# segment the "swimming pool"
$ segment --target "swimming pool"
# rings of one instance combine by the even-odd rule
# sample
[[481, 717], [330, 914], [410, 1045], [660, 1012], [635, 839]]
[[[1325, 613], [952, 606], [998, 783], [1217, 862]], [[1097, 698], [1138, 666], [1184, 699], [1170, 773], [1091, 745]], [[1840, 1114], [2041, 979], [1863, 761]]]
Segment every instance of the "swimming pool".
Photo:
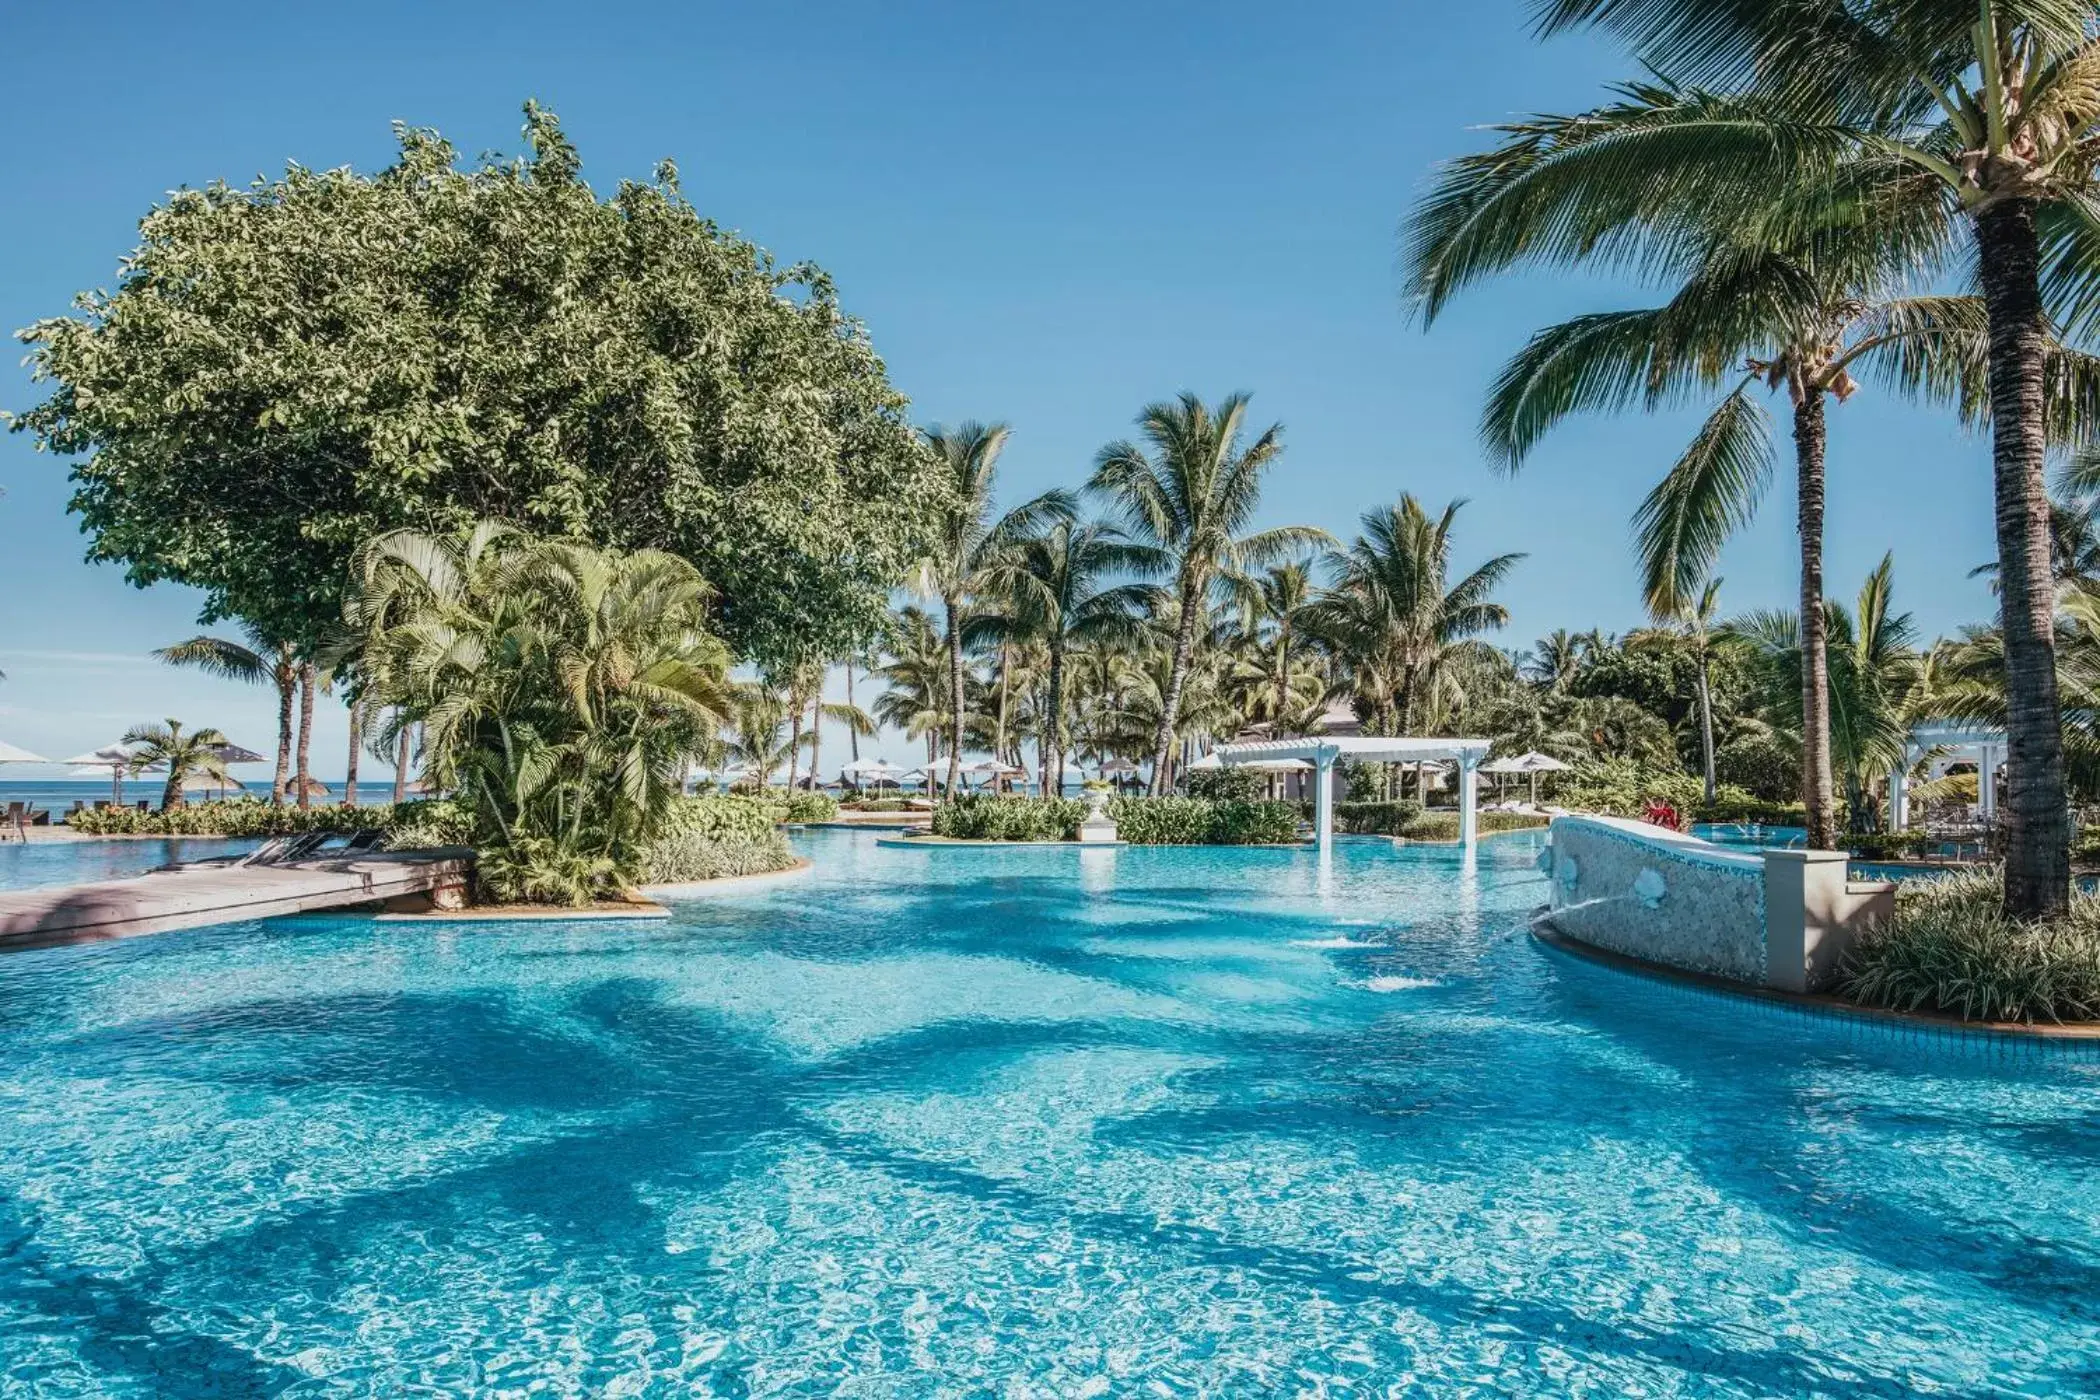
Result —
[[1470, 876], [1449, 848], [1342, 845], [1325, 874], [1309, 852], [1262, 850], [891, 850], [862, 833], [799, 835], [817, 870], [770, 888], [688, 902], [666, 924], [434, 927], [315, 917], [0, 957], [8, 1049], [0, 1076], [0, 1373], [15, 1393], [82, 1396], [518, 1392], [733, 1396], [1143, 1395], [1703, 1396], [2089, 1393], [2100, 1387], [2100, 1064], [2059, 1058], [2012, 1063], [1742, 1008], [1545, 953], [1521, 932], [1541, 893], [1531, 835], [1488, 840]]
[[136, 838], [11, 842], [0, 845], [0, 891], [123, 878], [141, 874], [166, 864], [241, 853], [259, 844], [256, 840], [200, 837]]

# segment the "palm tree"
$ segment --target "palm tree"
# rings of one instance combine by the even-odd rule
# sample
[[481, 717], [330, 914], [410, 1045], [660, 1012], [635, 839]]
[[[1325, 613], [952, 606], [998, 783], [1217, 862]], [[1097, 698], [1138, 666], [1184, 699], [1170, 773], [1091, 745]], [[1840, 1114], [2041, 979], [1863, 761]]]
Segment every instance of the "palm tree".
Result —
[[1362, 532], [1346, 551], [1333, 552], [1328, 561], [1336, 580], [1313, 614], [1313, 622], [1357, 685], [1360, 701], [1368, 701], [1374, 726], [1383, 732], [1415, 733], [1436, 689], [1449, 685], [1453, 663], [1483, 634], [1507, 625], [1508, 613], [1492, 594], [1524, 554], [1508, 553], [1491, 558], [1454, 583], [1450, 579], [1450, 534], [1464, 500], [1455, 500], [1432, 518], [1412, 494], [1404, 492], [1397, 504], [1361, 516]]
[[[1658, 633], [1654, 636], [1672, 646], [1682, 645], [1689, 648], [1695, 664], [1695, 693], [1700, 730], [1704, 798], [1709, 804], [1715, 800], [1717, 789], [1711, 671], [1716, 651], [1730, 641], [1733, 634], [1715, 627], [1721, 579], [1707, 580], [1696, 601], [1689, 601], [1672, 591], [1675, 607], [1657, 616]], [[1636, 634], [1628, 639], [1628, 646], [1640, 647], [1649, 643], [1649, 635]]]
[[1151, 792], [1162, 793], [1182, 690], [1188, 681], [1198, 619], [1205, 617], [1210, 593], [1223, 577], [1239, 575], [1297, 551], [1333, 542], [1324, 531], [1294, 525], [1245, 534], [1259, 504], [1262, 475], [1282, 453], [1282, 425], [1274, 423], [1249, 442], [1243, 442], [1248, 395], [1231, 393], [1213, 409], [1186, 391], [1174, 401], [1152, 403], [1139, 416], [1137, 425], [1151, 452], [1130, 441], [1112, 442], [1100, 450], [1089, 487], [1117, 504], [1134, 539], [1166, 552], [1178, 616], [1152, 750]]
[[[1830, 654], [1832, 744], [1834, 759], [1845, 784], [1852, 830], [1867, 830], [1872, 785], [1903, 761], [1909, 736], [1913, 696], [1923, 676], [1910, 614], [1892, 614], [1892, 557], [1886, 555], [1861, 586], [1853, 611], [1835, 602], [1825, 604], [1826, 623], [1832, 642]], [[1729, 624], [1726, 631], [1748, 645], [1766, 680], [1768, 702], [1783, 724], [1798, 730], [1800, 715], [1797, 697], [1802, 658], [1798, 620], [1788, 614], [1761, 610]]]
[[217, 728], [203, 727], [185, 735], [179, 722], [171, 718], [160, 724], [137, 725], [123, 736], [122, 743], [135, 746], [131, 767], [135, 772], [154, 766], [166, 766], [167, 772], [161, 807], [172, 810], [185, 805], [185, 782], [193, 776], [202, 776], [223, 784], [232, 784], [222, 755], [229, 741]]
[[[1931, 219], [1904, 228], [1837, 225], [1776, 243], [1773, 225], [1784, 217], [1763, 210], [1756, 220], [1658, 233], [1653, 257], [1683, 271], [1680, 289], [1661, 307], [1581, 316], [1538, 333], [1499, 375], [1483, 415], [1482, 434], [1495, 463], [1513, 472], [1547, 429], [1572, 412], [1642, 403], [1651, 410], [1706, 391], [1724, 391], [1691, 445], [1636, 513], [1648, 608], [1657, 617], [1677, 617], [1693, 606], [1727, 536], [1753, 515], [1771, 475], [1770, 423], [1752, 391], [1784, 388], [1791, 406], [1800, 553], [1799, 606], [1807, 661], [1803, 676], [1803, 795], [1810, 847], [1830, 847], [1836, 835], [1826, 708], [1829, 661], [1821, 623], [1827, 404], [1849, 400], [1857, 387], [1854, 371], [1871, 371], [1902, 394], [1928, 390], [1955, 399], [1981, 378], [1986, 312], [1977, 298], [1897, 295], [1898, 288], [1936, 241]], [[1667, 112], [1685, 96], [1669, 84], [1630, 89], [1629, 99]], [[1534, 123], [1513, 140], [1521, 148], [1533, 140]]]
[[[951, 694], [964, 694], [964, 614], [970, 597], [982, 588], [986, 572], [1013, 540], [1047, 522], [1073, 513], [1069, 494], [1053, 490], [994, 519], [994, 486], [998, 459], [1011, 432], [1007, 425], [966, 422], [955, 430], [927, 429], [926, 440], [947, 475], [952, 503], [940, 519], [936, 550], [919, 563], [915, 584], [924, 595], [939, 598], [945, 612]], [[965, 737], [965, 711], [959, 704], [952, 711], [946, 787], [951, 792], [958, 790]]]
[[1574, 678], [1585, 660], [1599, 649], [1594, 643], [1594, 634], [1587, 636], [1575, 634], [1562, 627], [1538, 639], [1527, 658], [1522, 658], [1524, 673], [1553, 693], [1564, 689]]
[[[788, 768], [791, 788], [798, 755], [808, 744], [808, 735], [801, 730], [798, 716], [785, 689], [761, 681], [737, 683], [732, 696], [726, 737], [726, 756], [744, 765], [757, 787], [766, 788], [784, 763]], [[796, 720], [791, 729], [791, 713]]]
[[727, 650], [708, 632], [710, 591], [689, 562], [651, 549], [621, 555], [562, 540], [536, 540], [508, 526], [486, 521], [458, 540], [404, 530], [380, 536], [360, 551], [345, 619], [364, 638], [359, 662], [375, 704], [399, 706], [396, 726], [420, 725], [427, 772], [438, 785], [456, 791], [474, 818], [478, 881], [499, 898], [580, 904], [603, 891], [625, 891], [639, 872], [646, 845], [669, 821], [689, 763], [710, 747], [731, 706]]
[[[844, 703], [825, 701], [821, 693], [828, 669], [820, 662], [810, 662], [794, 668], [787, 689], [790, 702], [794, 709], [798, 747], [803, 716], [808, 716], [809, 786], [814, 790], [821, 781], [821, 726], [826, 719], [844, 726], [853, 738], [875, 735], [877, 728], [873, 718], [849, 700]], [[794, 788], [793, 761], [791, 756], [789, 787]]]
[[293, 707], [301, 689], [301, 663], [292, 642], [271, 636], [245, 622], [242, 628], [248, 643], [204, 634], [153, 652], [155, 658], [170, 664], [194, 668], [228, 679], [275, 686], [278, 698], [278, 739], [271, 798], [272, 805], [282, 805], [289, 785], [294, 745]]
[[955, 708], [950, 700], [951, 654], [947, 640], [929, 613], [909, 604], [892, 615], [884, 663], [874, 670], [886, 687], [871, 708], [874, 718], [884, 725], [904, 731], [908, 738], [926, 740], [929, 778], [937, 756], [935, 745], [941, 732], [949, 727]]
[[1275, 734], [1287, 733], [1286, 718], [1303, 709], [1302, 682], [1317, 674], [1300, 663], [1315, 653], [1309, 621], [1314, 617], [1317, 592], [1307, 563], [1296, 560], [1269, 568], [1238, 591], [1241, 614], [1238, 633], [1248, 656], [1245, 664], [1248, 693], [1244, 707], [1248, 721], [1269, 721]]
[[1628, 37], [1646, 66], [1722, 92], [1686, 88], [1667, 104], [1627, 104], [1534, 133], [1502, 170], [1488, 157], [1442, 189], [1418, 219], [1417, 234], [1443, 246], [1415, 277], [1428, 311], [1465, 281], [1524, 256], [1560, 261], [1629, 252], [1631, 227], [1675, 233], [1714, 210], [1769, 211], [1775, 191], [1808, 192], [1792, 201], [1815, 223], [1836, 219], [1907, 228], [1937, 222], [1939, 267], [1966, 251], [1982, 294], [2008, 696], [2007, 912], [2025, 919], [2062, 912], [2069, 900], [2069, 837], [2053, 625], [2045, 454], [2052, 429], [2083, 433], [2093, 419], [2087, 375], [2051, 344], [2050, 315], [2073, 336], [2100, 325], [2094, 138], [2100, 135], [2100, 16], [2075, 0], [1886, 0], [1717, 5], [1707, 0], [1540, 0], [1543, 31], [1598, 24]]
[[995, 584], [1009, 601], [1015, 637], [1043, 644], [1047, 651], [1046, 690], [1038, 740], [1042, 790], [1047, 795], [1060, 788], [1067, 742], [1064, 660], [1074, 646], [1130, 640], [1138, 633], [1136, 616], [1154, 590], [1138, 582], [1108, 585], [1102, 581], [1112, 574], [1155, 574], [1167, 567], [1163, 550], [1132, 541], [1110, 525], [1062, 520], [1018, 541], [1007, 564], [996, 571]]

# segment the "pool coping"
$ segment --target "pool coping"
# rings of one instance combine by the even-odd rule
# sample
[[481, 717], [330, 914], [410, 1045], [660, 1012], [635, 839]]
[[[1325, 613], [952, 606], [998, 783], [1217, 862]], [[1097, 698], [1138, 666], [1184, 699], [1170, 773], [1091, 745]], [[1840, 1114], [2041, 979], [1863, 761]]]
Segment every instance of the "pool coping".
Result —
[[922, 836], [878, 837], [876, 844], [883, 847], [925, 849], [943, 848], [972, 849], [1051, 848], [1104, 849], [1131, 845], [1123, 840], [1086, 842], [1071, 840], [1016, 840], [946, 837], [929, 834]]
[[2048, 1025], [2013, 1022], [1967, 1021], [1948, 1015], [1869, 1006], [1822, 993], [1795, 993], [1773, 988], [1748, 986], [1719, 976], [1654, 963], [1586, 943], [1551, 926], [1550, 922], [1533, 922], [1530, 936], [1548, 950], [1602, 967], [1697, 992], [1733, 998], [1819, 1019], [1955, 1037], [1982, 1043], [2005, 1043], [2100, 1052], [2100, 1025]]
[[579, 908], [553, 906], [525, 908], [516, 906], [481, 908], [471, 906], [458, 910], [435, 910], [424, 912], [381, 912], [371, 916], [374, 922], [427, 924], [476, 923], [519, 923], [605, 921], [613, 922], [662, 920], [670, 917], [671, 910], [659, 904], [649, 902], [621, 907], [596, 905]]

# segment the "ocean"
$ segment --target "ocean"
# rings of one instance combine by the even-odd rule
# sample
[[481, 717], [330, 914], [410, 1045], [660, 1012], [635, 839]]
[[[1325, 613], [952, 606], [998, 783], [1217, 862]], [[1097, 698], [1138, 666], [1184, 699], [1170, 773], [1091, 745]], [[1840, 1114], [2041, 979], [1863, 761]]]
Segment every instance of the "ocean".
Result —
[[[105, 778], [56, 780], [0, 780], [0, 813], [13, 801], [23, 801], [49, 810], [56, 816], [62, 815], [78, 801], [88, 806], [111, 798], [111, 784]], [[144, 800], [158, 807], [163, 785], [150, 774], [142, 778], [127, 779], [123, 785], [124, 799], [128, 805]], [[377, 782], [360, 780], [358, 796], [360, 806], [391, 801], [392, 779], [383, 775]], [[317, 794], [314, 802], [341, 802], [344, 793], [342, 783], [325, 784], [330, 794], [324, 799]], [[245, 793], [266, 799], [270, 789], [267, 780], [249, 785]], [[206, 800], [209, 794], [191, 793], [191, 802]], [[243, 796], [242, 789], [231, 789], [228, 795]]]

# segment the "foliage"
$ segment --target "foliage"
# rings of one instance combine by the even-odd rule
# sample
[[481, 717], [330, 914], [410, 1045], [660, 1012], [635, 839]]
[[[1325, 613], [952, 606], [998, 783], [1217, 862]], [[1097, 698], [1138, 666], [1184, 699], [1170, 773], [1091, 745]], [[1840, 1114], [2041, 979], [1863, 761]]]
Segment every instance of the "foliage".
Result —
[[249, 798], [188, 804], [145, 813], [132, 806], [86, 808], [65, 818], [69, 829], [88, 835], [168, 835], [230, 837], [267, 837], [316, 831], [341, 832], [393, 827], [409, 815], [408, 808], [435, 804], [406, 804], [400, 809], [378, 806], [316, 806], [305, 809], [272, 805]]
[[1955, 1014], [1966, 1020], [2088, 1022], [2100, 1020], [2100, 896], [2076, 892], [2066, 914], [2033, 924], [2018, 923], [2004, 914], [2002, 874], [1979, 870], [1899, 884], [1895, 918], [1862, 933], [1851, 947], [1841, 973], [1844, 993], [1866, 1004]]
[[1716, 775], [1721, 784], [1741, 789], [1768, 803], [1787, 802], [1796, 799], [1800, 791], [1800, 763], [1797, 749], [1777, 734], [1766, 732], [1744, 732], [1718, 747], [1715, 754]]
[[[1456, 811], [1441, 810], [1425, 813], [1396, 834], [1409, 841], [1432, 843], [1456, 843], [1459, 838], [1459, 819]], [[1483, 836], [1513, 831], [1543, 829], [1550, 824], [1545, 816], [1516, 813], [1480, 812], [1476, 814], [1476, 833]]]
[[777, 822], [786, 818], [785, 808], [769, 800], [737, 795], [683, 797], [672, 803], [666, 814], [663, 829], [667, 832], [689, 832], [703, 837], [716, 838], [736, 837], [756, 841], [774, 833]]
[[1217, 768], [1192, 771], [1185, 775], [1184, 786], [1187, 796], [1198, 799], [1249, 801], [1257, 799], [1264, 789], [1265, 775], [1250, 768], [1221, 766]]
[[454, 149], [431, 131], [398, 127], [399, 161], [377, 175], [291, 166], [280, 179], [182, 190], [148, 213], [114, 292], [83, 294], [78, 317], [43, 320], [22, 333], [50, 397], [18, 421], [52, 451], [77, 457], [75, 508], [94, 537], [91, 557], [123, 563], [135, 584], [175, 580], [206, 590], [208, 618], [235, 617], [307, 645], [335, 618], [352, 555], [366, 540], [397, 527], [449, 533], [490, 517], [619, 549], [659, 548], [689, 559], [715, 587], [713, 626], [743, 657], [780, 663], [840, 651], [875, 630], [889, 591], [926, 547], [946, 492], [861, 326], [842, 312], [832, 279], [810, 263], [787, 266], [702, 217], [682, 195], [672, 163], [601, 201], [579, 177], [580, 158], [551, 113], [526, 105], [527, 158], [457, 168]]
[[192, 778], [203, 778], [228, 787], [233, 784], [223, 756], [229, 741], [217, 728], [204, 727], [185, 734], [179, 721], [171, 718], [162, 723], [136, 726], [125, 733], [121, 742], [131, 749], [133, 772], [155, 767], [166, 770], [162, 801], [162, 809], [182, 807], [186, 803], [185, 783]]
[[[409, 800], [392, 808], [388, 823], [388, 848], [396, 850], [471, 844], [473, 830], [473, 815], [464, 805], [450, 798]], [[335, 809], [349, 811], [371, 809]]]
[[632, 884], [648, 842], [663, 829], [689, 763], [709, 746], [728, 709], [727, 654], [707, 630], [707, 589], [689, 563], [651, 550], [625, 556], [563, 541], [538, 540], [486, 522], [458, 541], [402, 531], [375, 539], [359, 556], [359, 582], [346, 614], [362, 638], [370, 699], [396, 710], [395, 724], [422, 724], [430, 776], [473, 814], [479, 878], [491, 897], [581, 904]]
[[797, 823], [822, 822], [833, 820], [839, 814], [840, 802], [825, 792], [797, 789], [785, 792], [767, 792], [766, 797], [767, 806], [777, 814], [774, 820]]
[[1846, 836], [1846, 844], [1852, 856], [1871, 861], [1897, 861], [1916, 858], [1927, 853], [1941, 840], [1927, 831], [1909, 830], [1900, 832], [1860, 833]]
[[1288, 844], [1298, 840], [1299, 813], [1295, 803], [1263, 801], [1209, 801], [1198, 797], [1122, 797], [1111, 800], [1107, 812], [1116, 825], [1118, 838], [1133, 845], [1170, 844]]
[[674, 827], [653, 837], [643, 855], [644, 878], [651, 884], [673, 884], [773, 872], [793, 867], [796, 859], [784, 836], [769, 826], [759, 836], [741, 832], [709, 833], [694, 827]]
[[1697, 810], [1704, 797], [1701, 780], [1681, 770], [1662, 769], [1621, 758], [1588, 761], [1563, 774], [1557, 795], [1559, 804], [1571, 810], [1637, 818], [1649, 801], [1661, 801], [1682, 812]]
[[1712, 801], [1701, 801], [1689, 809], [1695, 822], [1725, 824], [1742, 823], [1773, 826], [1804, 826], [1806, 808], [1799, 801], [1775, 802], [1738, 788], [1724, 785], [1718, 788]]
[[1346, 833], [1399, 835], [1423, 816], [1423, 804], [1413, 800], [1389, 801], [1347, 801], [1334, 803], [1333, 813], [1337, 828]]
[[991, 794], [967, 794], [939, 804], [932, 814], [931, 830], [934, 835], [956, 839], [1014, 841], [1056, 841], [1073, 839], [1086, 813], [1086, 803], [1069, 799], [1016, 797]]

